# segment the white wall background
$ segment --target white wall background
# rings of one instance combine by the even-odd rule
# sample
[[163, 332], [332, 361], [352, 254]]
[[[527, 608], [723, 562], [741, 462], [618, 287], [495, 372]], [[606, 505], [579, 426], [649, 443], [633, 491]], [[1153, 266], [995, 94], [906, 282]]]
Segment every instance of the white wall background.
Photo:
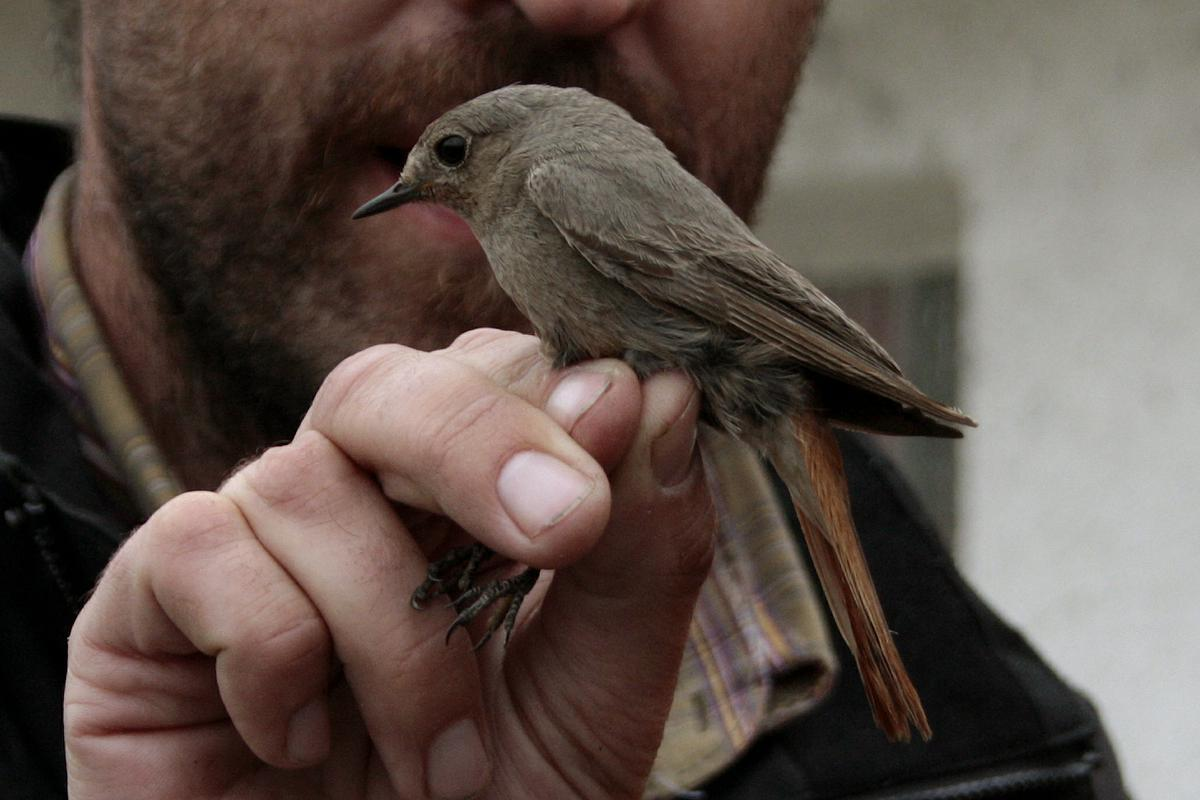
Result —
[[[1192, 0], [1101, 1], [833, 0], [778, 162], [766, 222], [790, 212], [787, 199], [823, 185], [866, 187], [860, 236], [842, 219], [841, 239], [775, 237], [780, 248], [829, 266], [858, 261], [877, 269], [893, 250], [904, 263], [953, 255], [961, 265], [964, 294], [963, 406], [984, 423], [961, 444], [960, 559], [976, 584], [1068, 678], [1096, 697], [1114, 735], [1131, 790], [1140, 798], [1185, 798], [1200, 784], [1200, 520], [1200, 415], [1200, 57], [1200, 5]], [[61, 117], [70, 113], [62, 91], [46, 89], [45, 0], [4, 0], [0, 5], [0, 110]], [[945, 209], [946, 192], [929, 191], [928, 223], [908, 212], [899, 226], [878, 191], [898, 178], [907, 190], [952, 185], [959, 209]], [[913, 209], [909, 196], [892, 211]]]
[[56, 80], [55, 62], [49, 42], [51, 23], [49, 0], [0, 0], [0, 113], [12, 113], [45, 118], [62, 119], [73, 115], [70, 92], [66, 90], [64, 81]]
[[[777, 167], [776, 186], [782, 194], [811, 183], [878, 183], [881, 176], [947, 175], [962, 199], [958, 251], [963, 283], [963, 406], [983, 423], [962, 442], [959, 558], [976, 585], [1069, 679], [1095, 696], [1114, 735], [1131, 791], [1141, 798], [1193, 797], [1200, 778], [1200, 444], [1200, 5], [1192, 0], [997, 2], [982, 0], [832, 1]], [[906, 254], [914, 246], [897, 233], [897, 249]]]

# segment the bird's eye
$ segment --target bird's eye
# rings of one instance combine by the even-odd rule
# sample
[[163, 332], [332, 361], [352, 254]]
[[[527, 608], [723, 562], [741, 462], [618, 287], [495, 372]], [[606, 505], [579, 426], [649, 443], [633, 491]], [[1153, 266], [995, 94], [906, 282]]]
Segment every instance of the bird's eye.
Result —
[[441, 163], [450, 167], [458, 166], [466, 159], [468, 148], [467, 140], [463, 136], [452, 134], [444, 137], [436, 143], [434, 150], [436, 156]]

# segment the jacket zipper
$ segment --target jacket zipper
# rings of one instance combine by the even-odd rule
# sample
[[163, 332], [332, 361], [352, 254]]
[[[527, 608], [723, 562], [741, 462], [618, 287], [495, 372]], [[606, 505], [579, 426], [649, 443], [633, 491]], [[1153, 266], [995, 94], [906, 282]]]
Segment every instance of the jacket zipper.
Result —
[[857, 796], [856, 800], [996, 800], [1000, 798], [1019, 797], [1028, 792], [1070, 786], [1087, 780], [1099, 764], [1100, 758], [1097, 753], [1089, 752], [1066, 763], [1046, 764], [1034, 764], [965, 778], [959, 777], [918, 787], [908, 787]]

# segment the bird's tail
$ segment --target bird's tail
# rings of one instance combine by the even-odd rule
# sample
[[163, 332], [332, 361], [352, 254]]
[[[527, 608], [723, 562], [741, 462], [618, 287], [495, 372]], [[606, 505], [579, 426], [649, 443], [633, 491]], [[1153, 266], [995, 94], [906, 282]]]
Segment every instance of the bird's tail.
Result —
[[788, 487], [814, 565], [838, 627], [855, 658], [877, 724], [891, 741], [910, 739], [910, 723], [927, 741], [932, 734], [922, 705], [893, 641], [853, 522], [840, 450], [829, 424], [817, 413], [802, 412], [784, 423], [788, 431], [766, 444], [767, 454]]

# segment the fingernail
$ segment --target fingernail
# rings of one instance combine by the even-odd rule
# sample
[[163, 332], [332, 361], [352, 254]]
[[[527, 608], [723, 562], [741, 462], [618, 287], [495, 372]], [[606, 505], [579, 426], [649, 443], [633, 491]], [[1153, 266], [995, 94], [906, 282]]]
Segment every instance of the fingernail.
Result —
[[429, 794], [442, 800], [464, 800], [473, 796], [485, 788], [490, 776], [490, 766], [475, 722], [470, 719], [463, 719], [449, 726], [435, 738], [428, 751], [426, 776]]
[[671, 424], [666, 431], [651, 443], [650, 456], [652, 470], [661, 487], [667, 488], [678, 485], [689, 475], [693, 461], [697, 435], [696, 416], [699, 394], [693, 391], [691, 398], [680, 414]]
[[330, 723], [326, 698], [319, 695], [295, 713], [289, 722], [286, 743], [287, 756], [294, 763], [300, 765], [310, 765], [321, 761], [327, 754], [330, 744]]
[[551, 394], [546, 404], [545, 411], [569, 433], [578, 420], [591, 409], [599, 399], [611, 386], [613, 381], [611, 373], [594, 369], [582, 368], [570, 372], [562, 378]]
[[537, 451], [523, 451], [511, 457], [500, 472], [497, 489], [500, 500], [508, 514], [526, 535], [532, 538], [564, 518], [591, 493], [595, 485], [595, 480], [586, 476], [553, 457]]

